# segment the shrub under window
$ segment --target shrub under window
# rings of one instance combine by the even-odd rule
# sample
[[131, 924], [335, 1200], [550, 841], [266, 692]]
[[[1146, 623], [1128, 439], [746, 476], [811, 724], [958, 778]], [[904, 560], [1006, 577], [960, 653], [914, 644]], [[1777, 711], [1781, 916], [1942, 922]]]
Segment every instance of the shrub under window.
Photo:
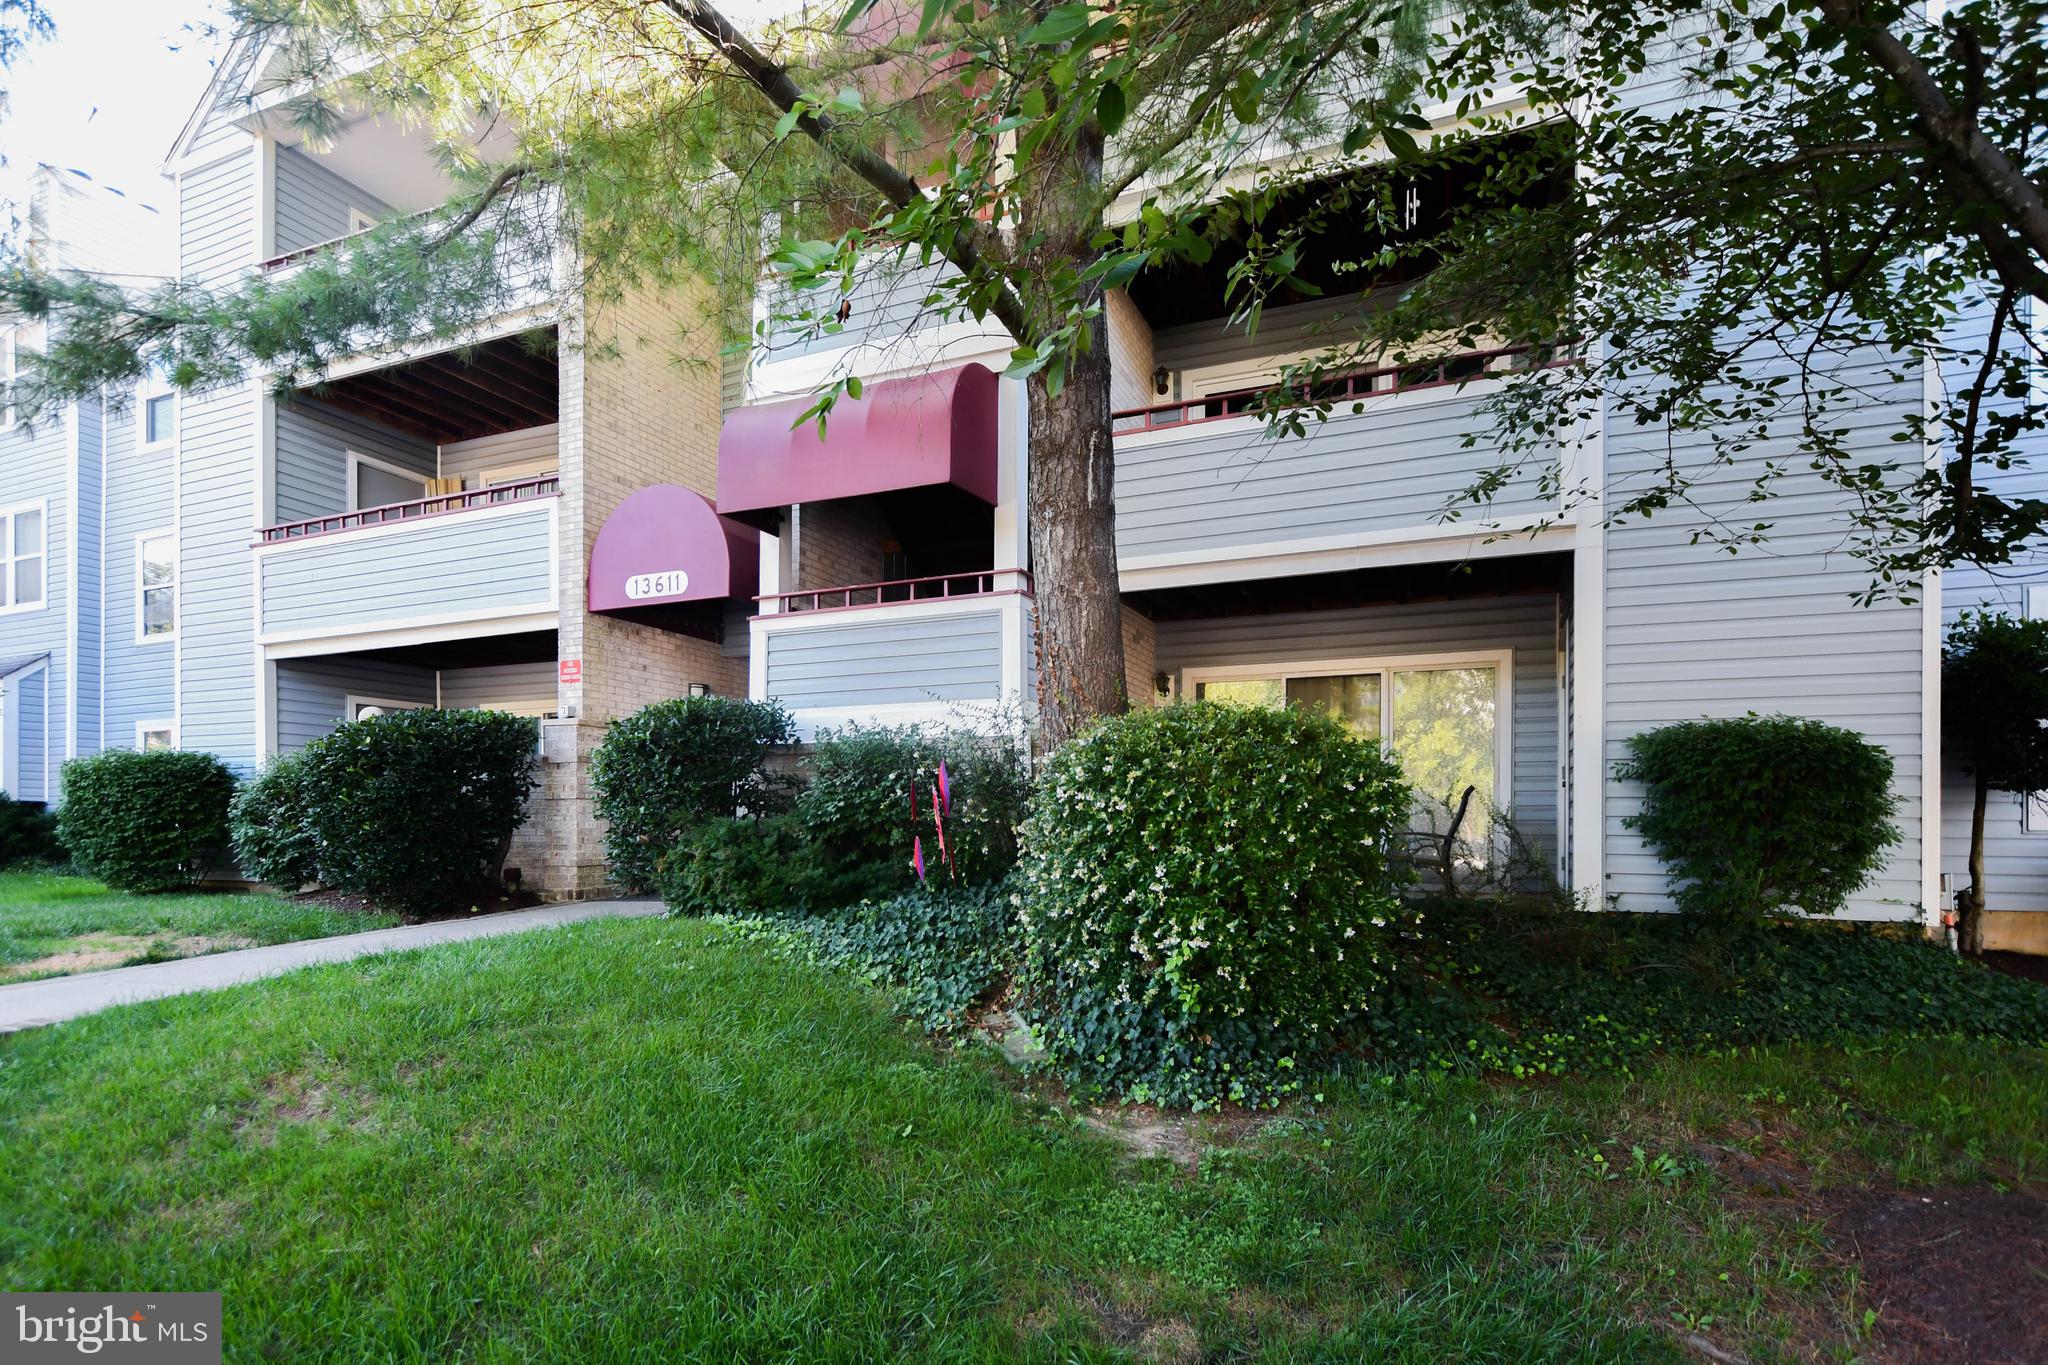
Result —
[[54, 863], [62, 858], [62, 851], [57, 841], [55, 817], [37, 803], [17, 801], [0, 790], [0, 870], [16, 864]]
[[1690, 912], [1732, 919], [1757, 919], [1793, 908], [1815, 916], [1838, 913], [1852, 894], [1870, 882], [1900, 834], [1891, 821], [1897, 802], [1891, 790], [1893, 763], [1885, 750], [1852, 731], [1796, 716], [1750, 717], [1683, 722], [1633, 736], [1616, 776], [1644, 785], [1643, 810], [1622, 823], [1641, 832], [1668, 865], [1673, 899]]
[[605, 847], [613, 875], [621, 886], [634, 890], [656, 889], [658, 865], [686, 828], [709, 818], [730, 818], [743, 809], [758, 813], [787, 805], [785, 790], [765, 770], [770, 757], [794, 739], [792, 720], [778, 703], [719, 697], [692, 697], [659, 702], [613, 724], [591, 759], [591, 776], [597, 813], [606, 823]]
[[304, 755], [295, 753], [274, 760], [259, 776], [243, 784], [234, 797], [230, 813], [230, 833], [237, 862], [246, 875], [283, 891], [293, 891], [318, 878], [317, 846], [310, 824], [309, 764]]
[[158, 892], [184, 887], [199, 879], [228, 844], [228, 808], [234, 791], [235, 777], [216, 756], [200, 752], [112, 750], [63, 765], [63, 801], [59, 815], [59, 837], [77, 865], [112, 888], [135, 892]]
[[471, 902], [494, 889], [513, 833], [524, 820], [526, 800], [534, 782], [536, 726], [533, 720], [493, 711], [417, 709], [347, 723], [305, 747], [303, 781], [310, 835], [317, 845], [321, 881], [412, 914], [432, 913]]
[[1059, 1067], [1075, 1084], [1165, 1104], [1268, 1103], [1294, 1088], [1295, 1068], [1326, 1046], [1334, 1029], [1369, 1009], [1390, 973], [1389, 930], [1404, 913], [1397, 891], [1411, 875], [1395, 846], [1410, 814], [1410, 793], [1394, 763], [1324, 714], [1199, 702], [1108, 719], [1054, 754], [1033, 799], [1023, 858], [1026, 1010]]

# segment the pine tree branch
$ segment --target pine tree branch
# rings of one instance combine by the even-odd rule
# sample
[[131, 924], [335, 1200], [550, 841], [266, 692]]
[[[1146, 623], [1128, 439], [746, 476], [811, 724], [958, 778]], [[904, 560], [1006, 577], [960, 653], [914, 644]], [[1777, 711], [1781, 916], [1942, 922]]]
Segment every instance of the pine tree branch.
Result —
[[[712, 45], [720, 57], [783, 114], [806, 106], [794, 125], [840, 165], [879, 192], [898, 209], [908, 208], [923, 196], [913, 177], [857, 139], [841, 134], [834, 118], [817, 110], [787, 69], [766, 55], [715, 7], [697, 0], [660, 0], [661, 5]], [[990, 263], [976, 234], [963, 230], [952, 233], [941, 247], [946, 258], [972, 282], [993, 285], [989, 310], [1019, 342], [1028, 342], [1033, 334], [1025, 307], [1008, 279]]]

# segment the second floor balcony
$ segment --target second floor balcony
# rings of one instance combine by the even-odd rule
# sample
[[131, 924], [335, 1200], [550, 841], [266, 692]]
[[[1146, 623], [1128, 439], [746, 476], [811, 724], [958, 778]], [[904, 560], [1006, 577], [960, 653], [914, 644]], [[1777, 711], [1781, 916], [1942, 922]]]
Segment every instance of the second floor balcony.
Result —
[[326, 649], [346, 638], [359, 648], [467, 635], [556, 628], [557, 620], [557, 476], [550, 475], [470, 490], [373, 506], [262, 528], [256, 540], [256, 641], [284, 654], [296, 646]]

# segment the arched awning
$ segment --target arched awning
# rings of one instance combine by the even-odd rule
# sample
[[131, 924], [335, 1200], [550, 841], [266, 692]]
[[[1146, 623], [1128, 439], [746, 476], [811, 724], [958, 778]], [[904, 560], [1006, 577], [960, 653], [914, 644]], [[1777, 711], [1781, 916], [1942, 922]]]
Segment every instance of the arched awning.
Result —
[[997, 443], [999, 377], [982, 365], [970, 364], [953, 369], [872, 383], [859, 399], [842, 398], [830, 412], [822, 439], [814, 421], [793, 426], [811, 402], [802, 398], [735, 409], [725, 419], [719, 446], [719, 512], [772, 531], [782, 509], [793, 504], [952, 484], [991, 506], [998, 500]]
[[712, 627], [726, 602], [736, 599], [750, 606], [758, 590], [759, 536], [752, 528], [719, 515], [705, 496], [677, 484], [657, 484], [635, 491], [610, 514], [595, 541], [588, 566], [588, 609], [698, 635]]

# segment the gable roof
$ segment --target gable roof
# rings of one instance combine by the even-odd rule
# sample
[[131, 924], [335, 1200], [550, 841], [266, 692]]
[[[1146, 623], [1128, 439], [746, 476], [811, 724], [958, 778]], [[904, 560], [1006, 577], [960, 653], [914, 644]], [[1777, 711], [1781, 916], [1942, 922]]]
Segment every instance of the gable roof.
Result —
[[201, 135], [213, 122], [215, 115], [239, 105], [245, 108], [253, 90], [256, 75], [265, 64], [257, 58], [267, 55], [274, 44], [270, 38], [244, 30], [236, 35], [216, 63], [209, 81], [165, 157], [166, 169], [188, 155]]

